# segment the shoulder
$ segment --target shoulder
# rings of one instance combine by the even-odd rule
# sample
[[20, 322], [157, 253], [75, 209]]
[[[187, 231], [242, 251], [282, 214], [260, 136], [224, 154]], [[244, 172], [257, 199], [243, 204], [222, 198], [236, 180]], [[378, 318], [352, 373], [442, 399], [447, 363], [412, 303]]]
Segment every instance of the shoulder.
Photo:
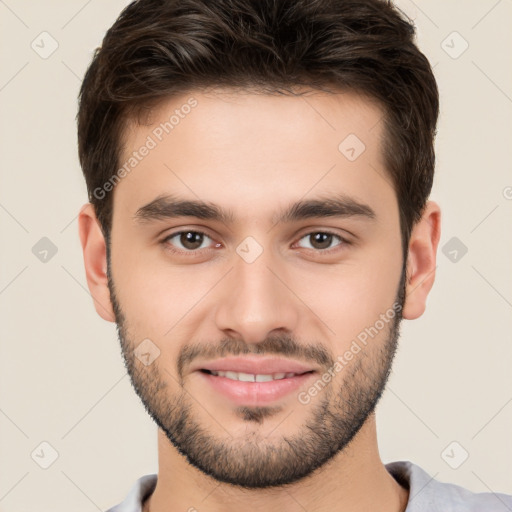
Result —
[[145, 475], [136, 480], [129, 492], [123, 501], [117, 505], [107, 510], [106, 512], [142, 512], [142, 503], [155, 489], [157, 481], [157, 474], [148, 474], [150, 475]]
[[420, 467], [408, 461], [391, 462], [385, 466], [389, 473], [402, 485], [409, 488], [409, 497], [406, 512], [512, 512], [512, 496], [507, 494], [491, 492], [475, 493], [455, 484], [445, 483], [436, 480]]

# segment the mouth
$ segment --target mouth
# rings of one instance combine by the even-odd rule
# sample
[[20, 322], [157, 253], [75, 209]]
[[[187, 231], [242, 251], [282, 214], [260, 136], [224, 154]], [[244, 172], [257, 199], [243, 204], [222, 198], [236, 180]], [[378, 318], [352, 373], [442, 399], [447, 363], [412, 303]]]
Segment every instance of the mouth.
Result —
[[214, 393], [228, 399], [230, 404], [249, 406], [260, 406], [288, 398], [307, 384], [309, 380], [317, 375], [318, 371], [296, 361], [262, 358], [240, 357], [219, 360], [204, 364], [193, 369], [192, 374], [200, 377], [202, 387], [206, 386]]
[[270, 374], [256, 374], [232, 371], [218, 371], [202, 369], [200, 371], [214, 376], [227, 378], [227, 379], [244, 382], [268, 382], [277, 380], [288, 379], [298, 376], [313, 373], [313, 370], [300, 373], [290, 372], [285, 373], [281, 372]]

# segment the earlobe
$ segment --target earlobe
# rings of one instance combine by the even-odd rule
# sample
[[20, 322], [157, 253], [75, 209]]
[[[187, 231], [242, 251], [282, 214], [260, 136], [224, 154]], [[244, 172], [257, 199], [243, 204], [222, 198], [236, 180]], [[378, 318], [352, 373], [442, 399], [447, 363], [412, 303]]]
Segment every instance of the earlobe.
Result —
[[93, 299], [95, 308], [98, 314], [104, 319], [111, 322], [115, 322], [115, 317], [110, 298], [110, 292], [108, 286], [106, 251], [106, 242], [92, 204], [87, 202], [81, 209], [78, 217], [79, 235], [82, 248], [87, 282], [89, 290]]
[[441, 229], [441, 210], [437, 203], [428, 201], [423, 215], [419, 222], [413, 227], [409, 243], [409, 250], [407, 264], [406, 298], [403, 310], [403, 318], [411, 320], [420, 317], [425, 311], [427, 298], [435, 280], [436, 258]]

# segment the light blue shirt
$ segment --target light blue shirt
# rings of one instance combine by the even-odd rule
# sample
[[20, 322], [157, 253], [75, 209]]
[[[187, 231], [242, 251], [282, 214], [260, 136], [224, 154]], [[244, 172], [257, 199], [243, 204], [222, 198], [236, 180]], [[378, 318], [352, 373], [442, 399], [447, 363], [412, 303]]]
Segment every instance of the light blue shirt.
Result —
[[[499, 493], [474, 493], [457, 485], [439, 482], [427, 474], [422, 468], [408, 461], [391, 462], [385, 466], [389, 473], [403, 486], [409, 488], [409, 498], [405, 512], [512, 512], [512, 496]], [[137, 480], [123, 502], [106, 512], [142, 512], [142, 503], [154, 491], [157, 481], [157, 474], [143, 476]]]

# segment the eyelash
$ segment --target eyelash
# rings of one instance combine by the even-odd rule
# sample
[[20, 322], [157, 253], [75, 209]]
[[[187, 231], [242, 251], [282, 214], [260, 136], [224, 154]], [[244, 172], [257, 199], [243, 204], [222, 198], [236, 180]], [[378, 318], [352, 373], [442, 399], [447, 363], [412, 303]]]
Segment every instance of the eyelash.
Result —
[[[195, 256], [200, 254], [204, 251], [212, 250], [212, 248], [189, 250], [184, 250], [176, 249], [170, 242], [170, 240], [184, 233], [192, 233], [202, 235], [211, 239], [207, 233], [197, 230], [181, 230], [167, 235], [161, 242], [167, 250], [179, 255]], [[313, 249], [305, 248], [309, 251], [314, 251], [314, 252], [322, 255], [343, 250], [343, 246], [347, 246], [351, 245], [351, 242], [336, 233], [326, 230], [320, 230], [307, 233], [300, 238], [299, 241], [314, 234], [323, 234], [330, 235], [339, 239], [340, 243], [329, 249]]]

